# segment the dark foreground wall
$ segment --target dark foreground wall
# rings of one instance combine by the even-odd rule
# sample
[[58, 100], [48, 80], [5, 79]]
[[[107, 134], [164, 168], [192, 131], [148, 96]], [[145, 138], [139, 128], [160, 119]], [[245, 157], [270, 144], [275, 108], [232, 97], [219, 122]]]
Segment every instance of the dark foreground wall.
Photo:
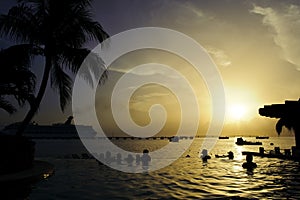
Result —
[[32, 167], [34, 158], [34, 151], [35, 143], [25, 137], [19, 136], [14, 136], [0, 135], [0, 174], [5, 174], [24, 170]]

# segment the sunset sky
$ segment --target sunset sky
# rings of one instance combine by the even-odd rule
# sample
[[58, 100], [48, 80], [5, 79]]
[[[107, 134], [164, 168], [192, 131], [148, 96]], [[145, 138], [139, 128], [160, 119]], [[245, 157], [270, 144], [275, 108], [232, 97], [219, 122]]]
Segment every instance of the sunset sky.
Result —
[[[260, 117], [257, 110], [265, 104], [282, 103], [286, 100], [299, 100], [300, 93], [300, 2], [296, 0], [259, 0], [255, 1], [241, 0], [178, 1], [180, 0], [144, 1], [111, 0], [109, 1], [94, 1], [93, 8], [95, 18], [111, 36], [129, 29], [148, 26], [169, 28], [183, 33], [193, 38], [205, 48], [216, 64], [223, 80], [227, 104], [227, 111], [223, 135], [276, 135], [274, 128], [276, 120]], [[109, 98], [113, 84], [129, 69], [136, 65], [155, 61], [167, 64], [178, 70], [191, 81], [196, 90], [200, 113], [200, 123], [199, 134], [205, 133], [211, 117], [210, 97], [203, 79], [196, 77], [186, 62], [176, 56], [163, 52], [146, 50], [139, 52], [133, 52], [117, 60], [111, 67], [111, 71], [107, 81], [97, 92], [96, 104], [99, 120], [104, 123], [107, 130], [118, 131], [112, 122], [111, 115], [109, 111]], [[165, 88], [153, 85], [147, 85], [136, 92], [132, 98], [129, 106], [134, 121], [140, 125], [145, 125], [150, 122], [146, 112], [153, 103], [160, 103], [164, 105], [169, 116], [163, 132], [168, 133], [175, 131], [178, 127], [180, 116], [177, 99]], [[63, 114], [59, 108], [58, 97], [49, 87], [35, 119], [39, 124], [48, 124], [65, 121], [66, 117], [73, 114], [70, 105]], [[28, 108], [24, 107], [15, 114], [10, 115], [0, 110], [0, 121], [2, 126], [14, 122], [22, 120]], [[158, 70], [149, 75], [142, 74], [133, 74], [132, 77], [139, 76], [173, 76], [163, 70]], [[14, 1], [0, 1], [0, 13], [6, 12]], [[36, 65], [41, 61], [37, 59], [33, 68], [37, 74], [42, 72]], [[7, 40], [0, 39], [0, 46], [4, 47], [10, 44]], [[285, 135], [291, 135], [286, 130]], [[88, 44], [92, 47], [97, 44]], [[186, 89], [182, 87], [182, 92]]]

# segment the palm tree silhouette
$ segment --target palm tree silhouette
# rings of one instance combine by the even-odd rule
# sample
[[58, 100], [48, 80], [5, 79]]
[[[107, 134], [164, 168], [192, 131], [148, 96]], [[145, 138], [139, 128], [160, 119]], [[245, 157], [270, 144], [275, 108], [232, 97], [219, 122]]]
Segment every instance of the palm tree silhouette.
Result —
[[0, 78], [0, 107], [6, 111], [11, 114], [15, 112], [16, 108], [5, 98], [8, 96], [13, 96], [17, 101], [20, 106], [23, 106], [26, 101], [30, 103], [33, 96], [34, 91], [35, 87], [35, 75], [29, 70], [30, 64], [30, 54], [33, 53], [33, 49], [28, 49], [29, 45], [18, 45], [5, 49], [0, 50], [0, 64], [1, 62], [0, 71], [1, 69]]
[[[109, 36], [103, 29], [102, 26], [91, 18], [91, 0], [65, 0], [61, 1], [55, 0], [19, 0], [17, 5], [11, 8], [7, 14], [0, 17], [0, 35], [10, 38], [16, 42], [29, 45], [36, 50], [38, 54], [44, 57], [44, 69], [41, 84], [37, 94], [32, 103], [29, 111], [20, 126], [16, 134], [21, 135], [25, 128], [32, 119], [38, 109], [45, 92], [49, 78], [52, 87], [58, 91], [60, 100], [60, 106], [63, 111], [71, 96], [72, 80], [65, 70], [69, 70], [76, 74], [82, 62], [90, 52], [84, 45], [88, 42], [93, 41], [101, 42]], [[98, 58], [98, 67], [102, 60]], [[93, 70], [99, 70], [94, 67]]]

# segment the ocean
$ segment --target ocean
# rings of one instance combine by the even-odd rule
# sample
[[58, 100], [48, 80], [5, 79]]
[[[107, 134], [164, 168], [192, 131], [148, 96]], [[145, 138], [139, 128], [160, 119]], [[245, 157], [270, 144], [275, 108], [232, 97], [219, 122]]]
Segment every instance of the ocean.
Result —
[[[30, 186], [30, 190], [25, 198], [32, 199], [298, 199], [300, 196], [300, 168], [298, 162], [273, 158], [268, 158], [254, 157], [253, 161], [258, 165], [252, 172], [248, 171], [242, 167], [242, 163], [246, 161], [242, 151], [258, 151], [259, 146], [239, 146], [235, 144], [236, 138], [232, 137], [228, 139], [218, 139], [216, 144], [209, 154], [212, 157], [207, 162], [203, 162], [199, 157], [199, 152], [204, 138], [196, 138], [190, 148], [186, 150], [182, 156], [170, 165], [161, 169], [144, 173], [127, 173], [115, 170], [105, 165], [98, 164], [95, 159], [74, 159], [67, 155], [74, 154], [80, 154], [84, 149], [79, 140], [37, 140], [37, 155], [38, 159], [47, 161], [55, 165], [55, 174]], [[133, 151], [139, 151], [147, 147], [150, 151], [165, 145], [169, 141], [161, 140], [146, 140], [144, 141], [132, 140], [117, 141]], [[288, 149], [295, 145], [294, 137], [271, 137], [268, 139], [259, 140], [263, 143], [264, 150], [271, 150], [279, 146], [281, 150]], [[215, 158], [215, 154], [227, 154], [228, 150], [234, 152], [234, 159], [230, 160], [227, 158]], [[247, 137], [243, 138], [250, 141], [258, 141], [254, 138]]]

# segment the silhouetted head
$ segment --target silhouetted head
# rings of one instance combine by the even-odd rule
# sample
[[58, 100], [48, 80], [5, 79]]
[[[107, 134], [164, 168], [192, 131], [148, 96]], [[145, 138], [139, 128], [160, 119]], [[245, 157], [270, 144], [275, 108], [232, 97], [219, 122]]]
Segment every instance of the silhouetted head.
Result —
[[203, 149], [202, 152], [203, 157], [207, 155], [208, 153], [207, 149]]
[[229, 151], [228, 154], [229, 159], [233, 159], [234, 157], [234, 156], [233, 152]]
[[69, 116], [67, 120], [65, 121], [65, 125], [70, 125], [73, 119], [73, 116]]
[[111, 152], [109, 151], [106, 152], [106, 156], [107, 158], [111, 157]]
[[252, 162], [253, 158], [252, 154], [248, 154], [246, 157], [246, 161], [248, 162]]
[[145, 154], [149, 153], [150, 152], [146, 149], [144, 149], [143, 152]]

